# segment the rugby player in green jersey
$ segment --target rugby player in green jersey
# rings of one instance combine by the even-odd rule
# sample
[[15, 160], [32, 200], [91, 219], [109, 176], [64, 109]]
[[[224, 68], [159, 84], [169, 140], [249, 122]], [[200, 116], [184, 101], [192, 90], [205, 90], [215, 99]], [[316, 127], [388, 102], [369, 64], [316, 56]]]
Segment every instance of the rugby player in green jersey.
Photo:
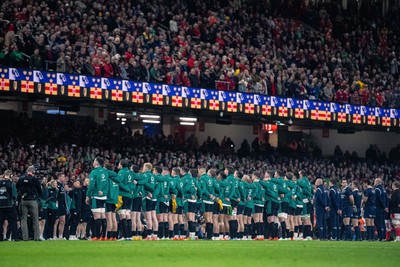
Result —
[[259, 182], [266, 190], [267, 205], [265, 207], [268, 224], [266, 226], [268, 227], [265, 236], [268, 236], [268, 239], [278, 240], [278, 227], [277, 218], [281, 197], [280, 199], [279, 189], [278, 185], [272, 182], [271, 179], [274, 175], [274, 171], [266, 171], [264, 176], [264, 180]]
[[195, 228], [194, 223], [195, 217], [196, 199], [196, 195], [197, 193], [195, 187], [195, 181], [192, 176], [189, 172], [189, 169], [186, 167], [182, 167], [180, 170], [182, 177], [182, 181], [184, 184], [184, 200], [186, 207], [185, 206], [186, 211], [186, 215], [188, 226], [189, 236], [190, 240], [195, 238]]
[[178, 189], [180, 178], [179, 174], [180, 172], [179, 168], [174, 167], [171, 172], [171, 177], [169, 181], [169, 186], [171, 198], [169, 210], [170, 212], [168, 216], [169, 228], [169, 235], [170, 239], [176, 240], [180, 240], [179, 237], [179, 223], [183, 224], [183, 206], [182, 197], [178, 196]]
[[109, 187], [106, 204], [106, 213], [107, 229], [107, 233], [106, 240], [116, 240], [118, 235], [117, 231], [118, 229], [118, 225], [116, 217], [116, 204], [118, 204], [119, 190], [120, 177], [117, 173], [112, 170], [113, 168], [111, 164], [106, 164], [105, 168], [108, 170], [109, 176]]
[[168, 215], [170, 202], [171, 198], [170, 191], [170, 180], [171, 178], [168, 167], [164, 167], [162, 170], [161, 175], [164, 181], [157, 182], [158, 191], [157, 200], [159, 225], [158, 238], [163, 239], [161, 240], [169, 239], [168, 230]]
[[142, 240], [143, 225], [141, 221], [142, 199], [143, 191], [143, 187], [145, 182], [145, 178], [139, 172], [139, 166], [135, 165], [131, 165], [130, 170], [133, 176], [134, 182], [136, 185], [132, 193], [133, 197], [130, 215], [131, 215], [132, 227], [132, 240], [136, 241], [137, 240]]
[[304, 240], [311, 240], [312, 238], [312, 231], [311, 220], [310, 215], [313, 208], [312, 200], [314, 196], [313, 191], [313, 187], [308, 178], [307, 177], [307, 173], [303, 170], [299, 170], [299, 175], [300, 179], [296, 183], [301, 187], [303, 194], [304, 198], [303, 199], [303, 208], [302, 219], [304, 227], [303, 228], [303, 236]]
[[132, 223], [130, 213], [131, 208], [132, 204], [133, 194], [132, 194], [136, 186], [135, 186], [133, 178], [133, 173], [129, 170], [130, 162], [126, 159], [122, 159], [117, 166], [119, 170], [117, 180], [120, 180], [119, 187], [119, 194], [122, 198], [123, 203], [121, 207], [118, 211], [119, 216], [123, 235], [120, 240], [131, 240], [132, 230]]
[[147, 235], [146, 240], [153, 240], [153, 238], [158, 239], [153, 235], [156, 230], [158, 233], [158, 221], [156, 215], [156, 208], [157, 200], [156, 198], [157, 194], [157, 190], [156, 186], [157, 182], [153, 173], [152, 174], [153, 166], [151, 163], [145, 163], [143, 166], [143, 175], [145, 179], [146, 183], [144, 185], [143, 201], [142, 203], [145, 208], [144, 211], [147, 224]]
[[215, 195], [214, 188], [214, 184], [213, 179], [208, 176], [204, 167], [200, 167], [202, 168], [198, 168], [198, 172], [202, 190], [201, 198], [203, 203], [203, 215], [206, 222], [206, 230], [207, 236], [205, 237], [209, 240], [212, 239], [213, 235], [213, 220], [212, 218]]
[[244, 229], [243, 236], [242, 240], [251, 240], [252, 238], [253, 233], [252, 220], [252, 216], [254, 209], [254, 198], [256, 191], [255, 192], [256, 186], [250, 176], [246, 175], [244, 175], [242, 179], [243, 193], [244, 209], [243, 217]]
[[279, 170], [275, 170], [274, 178], [270, 178], [272, 182], [278, 185], [278, 190], [281, 198], [280, 207], [278, 214], [278, 219], [281, 225], [281, 238], [278, 240], [285, 240], [288, 234], [287, 231], [287, 221], [289, 204], [289, 200], [288, 196], [289, 190], [287, 187], [286, 181], [284, 178], [284, 172]]
[[254, 184], [253, 200], [254, 202], [254, 211], [253, 215], [254, 225], [253, 229], [255, 237], [254, 240], [264, 240], [264, 234], [263, 227], [264, 223], [263, 212], [265, 208], [265, 189], [261, 184], [260, 176], [261, 178], [261, 172], [257, 171], [255, 171], [252, 175], [252, 180]]
[[297, 204], [296, 201], [296, 185], [294, 181], [293, 180], [293, 173], [289, 172], [287, 172], [284, 178], [286, 182], [286, 184], [289, 190], [286, 196], [289, 200], [289, 205], [287, 215], [288, 213], [287, 223], [287, 227], [289, 231], [289, 235], [286, 237], [290, 239], [290, 240], [294, 240], [294, 226], [295, 226], [294, 222], [294, 218], [296, 211]]
[[101, 239], [101, 232], [102, 224], [101, 219], [105, 217], [105, 203], [107, 199], [108, 190], [109, 188], [108, 171], [102, 167], [104, 163], [104, 159], [100, 157], [96, 157], [92, 164], [94, 168], [91, 172], [89, 176], [90, 180], [87, 192], [86, 199], [86, 203], [88, 204], [91, 202], [93, 217], [95, 224], [95, 231], [94, 236], [92, 239], [93, 241]]

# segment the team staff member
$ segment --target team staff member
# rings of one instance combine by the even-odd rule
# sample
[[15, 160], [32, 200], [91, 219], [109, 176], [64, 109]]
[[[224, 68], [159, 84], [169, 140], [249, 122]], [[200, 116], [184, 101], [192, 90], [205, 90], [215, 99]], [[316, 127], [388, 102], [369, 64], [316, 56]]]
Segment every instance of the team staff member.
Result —
[[[69, 213], [67, 202], [67, 195], [65, 187], [66, 181], [66, 177], [64, 173], [59, 173], [57, 176], [57, 184], [58, 192], [57, 196], [58, 210], [58, 218], [55, 223], [56, 231], [54, 238], [56, 240], [60, 240], [64, 239], [64, 232], [67, 216]], [[57, 234], [57, 230], [58, 232], [58, 237]]]
[[91, 202], [93, 217], [95, 224], [95, 233], [92, 239], [93, 241], [100, 240], [101, 236], [101, 232], [102, 224], [101, 219], [105, 218], [105, 205], [109, 188], [109, 175], [107, 170], [103, 168], [104, 159], [100, 157], [96, 157], [93, 163], [93, 169], [89, 176], [90, 180], [87, 192], [86, 201], [87, 205]]
[[395, 229], [395, 233], [396, 237], [394, 241], [396, 242], [400, 242], [400, 183], [399, 181], [395, 181], [392, 185], [392, 189], [393, 189], [391, 196], [390, 203], [390, 211], [392, 223]]
[[18, 181], [16, 186], [20, 194], [21, 198], [20, 206], [21, 212], [21, 222], [22, 236], [24, 241], [27, 241], [29, 236], [28, 227], [28, 213], [33, 221], [34, 241], [40, 241], [39, 221], [38, 210], [39, 212], [38, 203], [38, 199], [42, 192], [42, 189], [40, 183], [34, 175], [35, 169], [34, 165], [27, 168], [26, 175], [22, 176]]
[[[15, 185], [11, 180], [12, 174], [12, 170], [5, 170], [3, 177], [0, 181], [0, 227], [3, 231], [2, 225], [3, 226], [5, 220], [7, 220], [10, 226], [12, 235], [12, 240], [19, 241], [17, 225], [17, 214], [13, 206], [17, 199], [17, 193]], [[0, 236], [0, 241], [3, 241], [3, 233]]]
[[375, 226], [377, 227], [378, 235], [378, 239], [383, 242], [386, 238], [385, 214], [386, 213], [388, 212], [388, 199], [386, 191], [383, 186], [381, 178], [376, 178], [374, 182], [375, 189], [376, 203], [376, 211]]
[[337, 178], [331, 178], [329, 184], [330, 187], [329, 192], [329, 216], [332, 230], [331, 233], [331, 239], [334, 240], [339, 240], [340, 227], [339, 218], [339, 217], [341, 213], [341, 207], [340, 203], [341, 199], [339, 190], [337, 186], [338, 180]]
[[92, 220], [91, 206], [86, 203], [86, 199], [88, 187], [90, 179], [86, 178], [85, 178], [83, 182], [82, 191], [81, 189], [82, 195], [82, 211], [80, 221], [78, 228], [78, 237], [82, 239], [86, 239], [90, 235], [86, 234], [88, 227], [87, 228], [89, 222], [89, 226]]
[[46, 201], [48, 206], [48, 213], [47, 234], [47, 238], [51, 240], [56, 240], [57, 227], [56, 222], [58, 219], [58, 203], [57, 199], [58, 193], [57, 181], [55, 180], [51, 180], [48, 184], [48, 197]]
[[48, 217], [48, 213], [47, 208], [48, 206], [46, 201], [48, 197], [48, 189], [47, 187], [48, 179], [47, 177], [43, 177], [41, 182], [42, 190], [42, 194], [40, 195], [39, 204], [40, 202], [39, 218], [40, 238], [43, 242], [45, 240], [44, 235], [45, 237], [45, 232], [44, 234], [46, 222]]
[[326, 214], [329, 210], [328, 201], [328, 196], [326, 192], [323, 184], [323, 180], [319, 178], [319, 179], [316, 180], [315, 185], [316, 189], [315, 194], [315, 204], [316, 216], [318, 232], [318, 238], [321, 240], [326, 239], [327, 226], [326, 225]]
[[73, 190], [69, 191], [69, 195], [72, 201], [71, 202], [71, 208], [70, 229], [70, 235], [69, 240], [78, 240], [77, 235], [76, 237], [77, 230], [77, 226], [78, 226], [81, 214], [82, 202], [82, 192], [81, 187], [82, 189], [81, 183], [79, 180], [75, 180], [73, 184]]
[[355, 210], [354, 198], [353, 193], [351, 188], [348, 184], [346, 179], [342, 179], [341, 186], [342, 184], [341, 201], [342, 213], [344, 228], [345, 226], [345, 236], [344, 240], [350, 241], [352, 240], [351, 229], [350, 220], [353, 216], [353, 209]]

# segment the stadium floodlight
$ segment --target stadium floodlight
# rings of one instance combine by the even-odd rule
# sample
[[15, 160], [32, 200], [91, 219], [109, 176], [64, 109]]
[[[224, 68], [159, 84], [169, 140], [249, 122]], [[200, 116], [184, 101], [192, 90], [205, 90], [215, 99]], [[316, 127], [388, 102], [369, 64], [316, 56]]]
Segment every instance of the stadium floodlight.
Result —
[[154, 124], [159, 124], [160, 122], [160, 120], [144, 120], [141, 122], [145, 123]]
[[123, 125], [125, 125], [125, 122], [123, 121], [120, 123]]
[[118, 112], [116, 114], [118, 117], [122, 117], [127, 116], [125, 115], [127, 114]]
[[122, 120], [124, 122], [128, 120], [125, 118], [121, 118], [121, 122]]
[[197, 118], [185, 117], [180, 117], [179, 120], [185, 122], [196, 122], [197, 120]]
[[149, 115], [143, 114], [139, 116], [140, 118], [149, 119], [160, 119], [160, 116], [158, 115]]
[[271, 131], [268, 131], [269, 134], [273, 134], [275, 132]]
[[190, 126], [194, 126], [196, 124], [193, 122], [180, 122], [180, 125]]

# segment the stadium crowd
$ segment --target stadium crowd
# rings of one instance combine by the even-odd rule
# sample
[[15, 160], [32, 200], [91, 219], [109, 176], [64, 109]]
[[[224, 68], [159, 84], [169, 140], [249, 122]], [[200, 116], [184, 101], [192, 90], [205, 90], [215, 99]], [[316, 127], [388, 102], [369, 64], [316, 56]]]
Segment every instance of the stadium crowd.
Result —
[[[100, 0], [56, 1], [10, 1], [2, 1], [0, 13], [0, 44], [3, 48], [0, 57], [0, 64], [91, 75], [223, 90], [230, 90], [291, 97], [395, 108], [400, 108], [399, 57], [399, 24], [398, 7], [394, 6], [384, 18], [368, 11], [365, 16], [333, 6], [301, 6], [303, 1], [284, 1], [280, 4], [270, 1], [273, 6], [265, 6], [269, 1], [232, 0], [228, 1], [192, 1], [188, 0], [174, 1], [163, 0], [141, 1], [104, 1]], [[311, 27], [299, 20], [289, 19], [283, 16], [297, 16], [316, 28]]]
[[[5, 117], [4, 121], [9, 127], [1, 127], [0, 166], [3, 176], [1, 183], [16, 184], [19, 191], [19, 200], [15, 191], [0, 190], [0, 212], [2, 225], [5, 218], [16, 223], [17, 205], [32, 199], [36, 205], [36, 213], [40, 210], [40, 224], [25, 224], [27, 213], [20, 210], [21, 226], [24, 239], [28, 239], [27, 225], [40, 228], [40, 233], [31, 229], [31, 238], [37, 240], [65, 239], [74, 240], [78, 238], [136, 240], [143, 238], [155, 240], [169, 238], [177, 240], [182, 238], [237, 239], [332, 239], [353, 240], [351, 224], [357, 240], [389, 240], [391, 229], [388, 215], [398, 216], [398, 193], [400, 174], [399, 164], [400, 146], [394, 147], [386, 157], [375, 145], [366, 150], [366, 158], [358, 157], [355, 153], [343, 152], [337, 147], [332, 158], [322, 158], [316, 148], [312, 153], [301, 139], [296, 147], [292, 142], [284, 148], [274, 149], [255, 138], [251, 145], [244, 141], [237, 153], [231, 148], [233, 142], [227, 138], [221, 143], [211, 138], [199, 146], [194, 137], [184, 140], [176, 136], [162, 136], [150, 137], [134, 132], [127, 127], [114, 129], [106, 125], [98, 126], [93, 122], [62, 117], [56, 120], [50, 118], [30, 119], [21, 114], [18, 118]], [[41, 185], [36, 194], [24, 191], [22, 181], [31, 175], [39, 178]], [[4, 235], [12, 233], [9, 239], [20, 240], [15, 224], [9, 223], [10, 227], [4, 226]], [[366, 234], [361, 235], [360, 226], [365, 223]], [[400, 224], [395, 216], [392, 223], [398, 228]], [[400, 236], [400, 229], [396, 229], [396, 236]], [[378, 233], [375, 237], [375, 226]]]

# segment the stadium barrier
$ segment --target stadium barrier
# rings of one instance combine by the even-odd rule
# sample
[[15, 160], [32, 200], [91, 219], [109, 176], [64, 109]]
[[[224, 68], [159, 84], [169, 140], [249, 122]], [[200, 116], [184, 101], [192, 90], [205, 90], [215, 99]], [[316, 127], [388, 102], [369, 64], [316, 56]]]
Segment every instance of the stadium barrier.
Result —
[[6, 91], [30, 94], [42, 94], [50, 97], [63, 96], [73, 98], [80, 98], [96, 100], [104, 100], [161, 106], [165, 105], [175, 107], [195, 109], [202, 109], [220, 112], [237, 113], [250, 116], [255, 115], [269, 117], [278, 117], [284, 119], [296, 119], [329, 122], [336, 122], [343, 125], [347, 124], [389, 127], [400, 127], [400, 110], [394, 109], [327, 102], [311, 100], [304, 100], [264, 95], [222, 91], [163, 84], [157, 84], [144, 82], [98, 77], [23, 69], [0, 67], [0, 91]]

